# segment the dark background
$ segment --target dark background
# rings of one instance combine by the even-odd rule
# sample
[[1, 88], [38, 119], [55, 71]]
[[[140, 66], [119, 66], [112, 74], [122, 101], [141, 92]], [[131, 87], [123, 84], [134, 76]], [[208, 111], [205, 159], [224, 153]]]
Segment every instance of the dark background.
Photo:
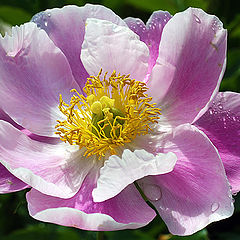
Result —
[[[30, 20], [33, 15], [48, 8], [61, 7], [65, 5], [72, 4], [81, 6], [87, 3], [101, 4], [110, 8], [123, 18], [130, 16], [140, 18], [146, 22], [154, 10], [167, 10], [173, 15], [177, 12], [182, 11], [191, 6], [202, 8], [207, 12], [218, 16], [228, 31], [228, 51], [227, 68], [220, 89], [222, 91], [231, 91], [240, 92], [240, 1], [236, 0], [105, 0], [91, 1], [69, 0], [0, 0], [0, 32], [5, 33], [5, 24], [10, 25], [18, 25]], [[16, 193], [0, 195], [0, 240], [13, 240], [17, 239], [32, 240], [44, 240], [48, 239], [55, 240], [63, 240], [96, 239], [97, 233], [59, 226], [57, 225], [38, 222], [29, 216], [27, 210], [25, 196], [27, 190]], [[211, 224], [205, 229], [192, 236], [186, 237], [179, 237], [170, 235], [165, 225], [158, 216], [149, 226], [140, 229], [109, 232], [104, 232], [104, 239], [109, 240], [176, 240], [180, 239], [193, 240], [240, 240], [240, 197], [235, 196], [235, 213], [231, 218], [215, 223]]]

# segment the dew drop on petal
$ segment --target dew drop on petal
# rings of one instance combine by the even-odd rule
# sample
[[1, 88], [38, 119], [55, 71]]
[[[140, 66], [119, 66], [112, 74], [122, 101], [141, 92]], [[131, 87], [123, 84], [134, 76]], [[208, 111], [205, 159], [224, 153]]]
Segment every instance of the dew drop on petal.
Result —
[[136, 20], [136, 24], [139, 25], [141, 25], [141, 21], [140, 20]]
[[216, 25], [214, 21], [212, 24], [212, 29], [215, 33], [217, 29], [216, 30]]
[[[222, 117], [223, 125], [224, 129], [228, 128], [227, 127], [227, 120], [225, 116]], [[227, 117], [228, 117], [228, 116], [227, 115]]]
[[222, 29], [223, 27], [222, 23], [220, 22], [218, 18], [215, 17], [214, 21], [212, 23], [212, 29], [216, 34], [217, 31]]
[[198, 18], [200, 17], [198, 17], [194, 14], [195, 21], [200, 24], [201, 22], [202, 21]]
[[159, 207], [161, 211], [164, 211], [165, 213], [170, 211], [171, 210], [167, 207], [163, 206], [160, 205]]
[[162, 193], [160, 187], [154, 184], [148, 184], [143, 187], [143, 191], [146, 197], [151, 201], [155, 201], [159, 200], [162, 196]]
[[211, 206], [211, 211], [214, 212], [218, 210], [220, 205], [218, 204], [220, 203], [214, 202]]
[[228, 118], [226, 119], [231, 119], [231, 113], [229, 111], [225, 112], [226, 114], [226, 118], [224, 119]]
[[212, 115], [213, 114], [213, 110], [210, 106], [209, 110], [209, 114]]
[[218, 104], [218, 108], [222, 110], [223, 108], [222, 104]]

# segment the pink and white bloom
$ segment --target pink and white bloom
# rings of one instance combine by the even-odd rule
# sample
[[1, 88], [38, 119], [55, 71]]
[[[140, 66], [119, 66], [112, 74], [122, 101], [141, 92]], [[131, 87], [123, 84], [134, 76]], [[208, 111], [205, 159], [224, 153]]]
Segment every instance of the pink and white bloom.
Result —
[[[140, 19], [128, 18], [123, 20], [106, 7], [88, 4], [83, 7], [67, 6], [61, 9], [47, 10], [34, 16], [31, 22], [12, 29], [12, 34], [0, 38], [0, 118], [0, 172], [0, 193], [8, 193], [29, 187], [33, 188], [27, 194], [28, 207], [30, 215], [38, 220], [90, 230], [113, 230], [138, 228], [148, 224], [156, 215], [155, 211], [145, 202], [134, 183], [138, 185], [166, 223], [171, 233], [179, 235], [189, 235], [203, 228], [210, 223], [229, 217], [233, 212], [232, 192], [237, 193], [240, 189], [240, 150], [239, 146], [240, 94], [231, 92], [217, 93], [222, 79], [226, 63], [226, 47], [227, 33], [219, 19], [199, 9], [190, 8], [172, 17], [168, 12], [158, 11], [153, 13], [146, 25]], [[122, 95], [107, 94], [104, 101], [95, 93], [102, 94], [95, 89], [94, 94], [87, 80], [88, 76], [97, 76], [102, 68], [102, 78], [107, 71], [109, 78], [114, 71], [140, 82], [136, 89], [129, 83], [123, 87], [123, 91], [140, 89], [140, 97], [135, 100], [124, 92], [126, 101], [122, 99]], [[100, 116], [106, 128], [102, 130], [108, 141], [113, 141], [114, 135], [120, 143], [114, 145], [101, 155], [99, 145], [89, 138], [93, 132], [101, 132], [101, 126], [94, 123], [93, 116]], [[72, 88], [85, 100], [85, 106], [70, 102], [72, 95]], [[117, 119], [121, 130], [108, 130], [105, 121], [113, 122]], [[142, 115], [134, 121], [127, 119], [132, 114], [128, 107], [140, 111]], [[65, 130], [68, 126], [72, 135], [57, 127], [63, 142], [56, 133], [57, 120]], [[146, 84], [148, 96], [153, 98], [150, 103], [147, 98], [140, 83]], [[79, 107], [73, 114], [69, 109], [69, 106]], [[71, 123], [75, 121], [79, 127], [77, 131]], [[150, 121], [150, 116], [154, 116], [155, 123]], [[109, 91], [115, 91], [111, 84]], [[145, 131], [143, 126], [152, 128]], [[63, 100], [59, 103], [60, 93]], [[86, 115], [92, 110], [92, 116]], [[143, 110], [139, 110], [144, 102]], [[86, 88], [91, 92], [86, 94]]]

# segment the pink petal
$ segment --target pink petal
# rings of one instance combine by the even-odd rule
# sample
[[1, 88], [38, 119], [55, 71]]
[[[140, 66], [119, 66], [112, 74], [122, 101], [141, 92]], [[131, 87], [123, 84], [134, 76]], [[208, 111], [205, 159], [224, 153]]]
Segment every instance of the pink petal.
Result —
[[125, 187], [134, 182], [134, 181], [149, 175], [155, 175], [164, 174], [172, 171], [177, 160], [175, 154], [171, 153], [164, 154], [160, 153], [155, 156], [152, 154], [144, 150], [136, 150], [132, 152], [126, 148], [123, 153], [121, 159], [116, 155], [111, 156], [104, 164], [100, 171], [100, 176], [97, 182], [97, 187], [93, 191], [93, 196], [94, 202], [101, 202], [111, 198], [115, 196], [121, 192]]
[[65, 143], [54, 144], [50, 144], [33, 140], [23, 133], [15, 128], [10, 124], [0, 120], [0, 162], [15, 176], [32, 187], [43, 193], [58, 197], [67, 198], [72, 197], [79, 189], [85, 177], [93, 164], [92, 160], [80, 158], [82, 154], [77, 146], [69, 146]]
[[23, 130], [23, 127], [22, 127], [15, 122], [14, 123], [13, 119], [0, 108], [0, 120], [3, 120], [10, 123], [15, 127], [20, 130]]
[[27, 23], [18, 27], [13, 27], [12, 32], [12, 36], [6, 35], [4, 38], [0, 37], [0, 73], [1, 77], [0, 84], [0, 93], [1, 97], [0, 104], [2, 109], [18, 124], [36, 134], [48, 136], [52, 136], [55, 131], [56, 120], [63, 118], [58, 108], [59, 102], [59, 94], [62, 94], [64, 99], [67, 101], [70, 95], [70, 89], [74, 88], [78, 88], [72, 76], [70, 68], [66, 59], [60, 50], [56, 47], [43, 30], [38, 29], [34, 23]]
[[27, 135], [32, 139], [37, 141], [49, 143], [53, 144], [57, 144], [58, 143], [62, 141], [57, 137], [55, 138], [53, 137], [49, 137], [37, 135], [32, 133], [28, 130], [23, 128], [23, 127], [19, 125], [15, 122], [14, 122], [12, 118], [8, 115], [1, 109], [0, 110], [0, 120], [4, 120], [4, 121], [8, 122], [16, 128], [20, 130], [25, 134]]
[[56, 45], [60, 48], [67, 58], [71, 67], [73, 75], [75, 79], [81, 87], [84, 87], [86, 78], [89, 76], [84, 68], [82, 63], [80, 59], [81, 49], [84, 37], [85, 31], [85, 23], [86, 19], [90, 17], [100, 19], [105, 19], [119, 25], [125, 25], [124, 21], [109, 9], [103, 6], [87, 4], [83, 7], [71, 6], [66, 6], [60, 9], [57, 8], [50, 10], [45, 11], [38, 14], [33, 17], [32, 21], [38, 24], [38, 26], [45, 30]]
[[148, 58], [149, 52], [147, 47], [144, 43], [140, 41], [138, 36], [132, 32], [128, 27], [119, 26], [108, 21], [96, 19], [91, 18], [87, 20], [86, 24], [85, 35], [84, 41], [82, 46], [81, 59], [86, 69], [90, 75], [97, 75], [102, 68], [104, 74], [107, 71], [110, 75], [115, 69], [117, 73], [124, 74], [130, 74], [131, 78], [139, 80], [143, 80], [147, 72], [148, 64]]
[[205, 132], [210, 139], [218, 150], [224, 165], [228, 179], [232, 188], [233, 193], [240, 191], [240, 94], [231, 92], [225, 92], [221, 93], [218, 93], [207, 112], [194, 124]]
[[172, 152], [176, 154], [178, 160], [172, 172], [162, 175], [145, 177], [138, 182], [146, 195], [156, 208], [168, 227], [170, 232], [175, 235], [189, 235], [203, 228], [212, 222], [226, 218], [232, 215], [233, 211], [233, 205], [230, 190], [222, 163], [217, 151], [213, 145], [206, 136], [195, 127], [190, 125], [182, 125], [174, 129], [172, 133], [167, 134], [156, 142], [156, 152]]
[[29, 187], [29, 186], [17, 178], [13, 175], [1, 164], [0, 165], [0, 194], [13, 192], [22, 190]]
[[189, 8], [185, 11], [177, 14], [169, 20], [165, 27], [164, 27], [159, 48], [159, 56], [153, 70], [151, 78], [149, 82], [150, 93], [154, 100], [159, 103], [163, 114], [167, 119], [170, 124], [175, 126], [184, 123], [191, 123], [198, 115], [207, 110], [204, 108], [211, 98], [216, 94], [225, 68], [226, 49], [227, 31], [223, 29], [222, 24], [218, 18], [212, 15], [208, 15], [200, 9]]
[[164, 11], [155, 11], [151, 16], [145, 26], [144, 22], [141, 19], [129, 17], [123, 20], [127, 23], [127, 24], [130, 29], [138, 35], [139, 35], [141, 41], [142, 41], [148, 46], [150, 53], [148, 70], [148, 74], [145, 80], [146, 81], [147, 81], [150, 74], [154, 65], [155, 65], [159, 52], [159, 45], [163, 29], [167, 22], [170, 20], [171, 16], [168, 12]]
[[129, 228], [130, 229], [142, 227], [150, 222], [156, 215], [154, 211], [144, 201], [134, 185], [130, 185], [126, 188], [118, 195], [111, 199], [100, 203], [93, 202], [92, 195], [92, 191], [96, 184], [99, 168], [96, 168], [87, 176], [79, 192], [73, 197], [69, 199], [62, 199], [45, 195], [33, 189], [27, 194], [27, 198], [30, 215], [36, 219], [47, 222], [49, 222], [66, 226], [70, 226], [86, 230], [103, 231], [117, 230]]

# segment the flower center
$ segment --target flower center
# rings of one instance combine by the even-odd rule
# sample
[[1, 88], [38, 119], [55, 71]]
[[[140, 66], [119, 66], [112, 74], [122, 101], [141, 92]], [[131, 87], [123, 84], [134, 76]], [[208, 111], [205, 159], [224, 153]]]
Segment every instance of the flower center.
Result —
[[64, 121], [58, 121], [56, 128], [61, 140], [72, 145], [78, 145], [85, 150], [84, 156], [90, 156], [97, 155], [100, 159], [107, 155], [117, 154], [116, 149], [121, 146], [132, 141], [138, 135], [144, 135], [151, 131], [151, 125], [157, 122], [161, 113], [159, 108], [155, 107], [156, 104], [150, 103], [152, 99], [145, 93], [147, 90], [145, 83], [128, 78], [131, 75], [116, 75], [115, 70], [107, 80], [107, 74], [106, 72], [102, 80], [100, 78], [101, 70], [97, 77], [93, 76], [89, 77], [83, 89], [85, 96], [80, 94], [74, 89], [70, 91], [75, 93], [71, 99], [70, 104], [65, 103], [60, 94], [60, 100], [59, 109], [68, 119]]

